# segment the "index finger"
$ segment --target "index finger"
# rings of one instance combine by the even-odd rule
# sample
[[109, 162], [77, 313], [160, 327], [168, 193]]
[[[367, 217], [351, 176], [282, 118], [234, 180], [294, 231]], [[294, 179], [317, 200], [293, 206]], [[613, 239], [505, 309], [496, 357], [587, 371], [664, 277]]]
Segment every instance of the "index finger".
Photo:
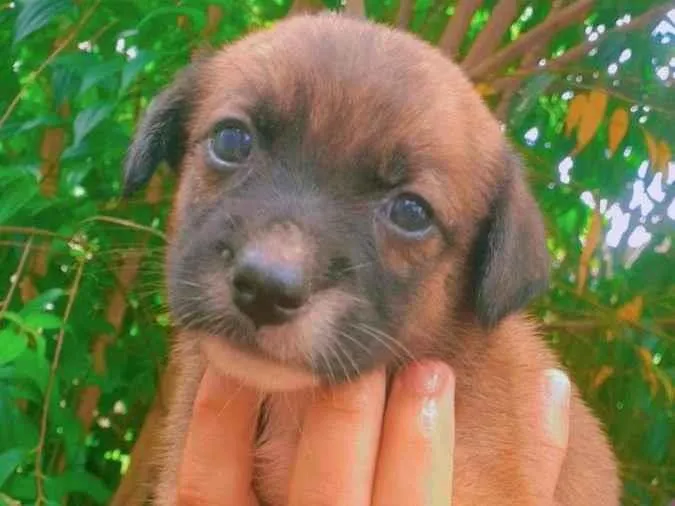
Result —
[[178, 477], [178, 506], [200, 505], [207, 506], [229, 503], [236, 504], [254, 504], [251, 486], [253, 463], [253, 448], [258, 409], [258, 393], [228, 377], [222, 376], [209, 367], [202, 380], [195, 401]]

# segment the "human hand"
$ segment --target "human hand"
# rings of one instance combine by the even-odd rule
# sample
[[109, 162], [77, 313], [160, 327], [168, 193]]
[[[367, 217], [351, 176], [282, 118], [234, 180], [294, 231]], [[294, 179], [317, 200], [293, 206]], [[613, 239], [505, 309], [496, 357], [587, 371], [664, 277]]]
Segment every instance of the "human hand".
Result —
[[[424, 504], [431, 506], [452, 505], [452, 473], [454, 442], [454, 377], [448, 367], [441, 363], [416, 363], [397, 375], [385, 406], [385, 379], [382, 370], [366, 375], [357, 382], [337, 387], [316, 398], [306, 415], [296, 463], [290, 485], [289, 505], [319, 504], [364, 506]], [[178, 506], [233, 504], [253, 506], [258, 504], [251, 487], [253, 467], [252, 448], [256, 425], [258, 394], [229, 378], [223, 377], [209, 369], [203, 378], [195, 405], [179, 474]], [[546, 452], [547, 478], [540, 485], [551, 500], [567, 444], [567, 418], [569, 382], [559, 375], [548, 375], [544, 390], [541, 431], [536, 437]]]

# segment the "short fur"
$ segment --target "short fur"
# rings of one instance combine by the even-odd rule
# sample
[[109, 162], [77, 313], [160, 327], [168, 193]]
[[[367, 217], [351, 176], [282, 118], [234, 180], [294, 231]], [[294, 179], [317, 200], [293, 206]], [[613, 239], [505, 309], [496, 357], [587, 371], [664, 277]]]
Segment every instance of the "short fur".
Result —
[[[154, 504], [175, 505], [176, 471], [195, 393], [204, 365], [199, 350], [222, 371], [258, 386], [266, 395], [258, 449], [257, 490], [266, 504], [283, 505], [302, 414], [314, 384], [343, 382], [384, 363], [392, 370], [412, 358], [438, 357], [447, 361], [457, 373], [455, 505], [535, 505], [539, 454], [529, 441], [535, 414], [528, 412], [544, 369], [560, 365], [520, 311], [547, 286], [548, 260], [541, 217], [525, 182], [518, 159], [512, 153], [498, 125], [460, 70], [436, 49], [406, 33], [359, 20], [326, 15], [296, 17], [252, 35], [193, 65], [154, 102], [136, 135], [125, 168], [125, 194], [140, 188], [163, 159], [180, 174], [180, 185], [174, 201], [167, 265], [168, 292], [172, 314], [181, 332], [172, 357], [181, 371], [166, 430], [167, 450]], [[311, 289], [310, 299], [292, 321], [257, 328], [232, 304], [230, 258], [254, 243], [265, 255], [301, 266]], [[615, 459], [600, 424], [573, 388], [570, 444], [555, 497], [560, 505], [617, 505], [620, 491]], [[249, 124], [256, 140], [252, 155], [244, 166], [227, 174], [208, 165], [204, 142], [219, 122], [233, 116]], [[424, 196], [434, 210], [434, 230], [422, 239], [401, 238], [382, 215], [383, 205], [401, 189]]]

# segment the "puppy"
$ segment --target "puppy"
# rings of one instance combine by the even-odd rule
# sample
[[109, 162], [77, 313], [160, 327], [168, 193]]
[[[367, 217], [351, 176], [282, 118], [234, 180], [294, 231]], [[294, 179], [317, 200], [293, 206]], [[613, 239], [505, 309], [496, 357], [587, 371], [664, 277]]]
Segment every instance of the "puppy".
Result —
[[[543, 369], [559, 365], [520, 310], [547, 285], [548, 261], [541, 216], [527, 188], [520, 165], [491, 114], [460, 70], [436, 49], [404, 32], [332, 14], [285, 19], [272, 29], [255, 33], [189, 67], [154, 101], [138, 129], [126, 161], [124, 190], [128, 195], [146, 183], [162, 160], [180, 172], [180, 185], [174, 200], [166, 265], [169, 303], [179, 334], [172, 358], [181, 370], [166, 427], [166, 452], [154, 504], [173, 505], [176, 473], [195, 392], [204, 368], [202, 355], [224, 373], [256, 386], [267, 395], [258, 449], [257, 490], [265, 504], [283, 505], [299, 432], [299, 422], [312, 386], [341, 383], [383, 364], [392, 370], [408, 360], [435, 357], [449, 362], [456, 374], [456, 455], [453, 505], [539, 505], [535, 459], [546, 458], [528, 441], [534, 424], [533, 404]], [[555, 495], [559, 505], [617, 505], [620, 487], [615, 460], [601, 426], [573, 388], [569, 448]]]

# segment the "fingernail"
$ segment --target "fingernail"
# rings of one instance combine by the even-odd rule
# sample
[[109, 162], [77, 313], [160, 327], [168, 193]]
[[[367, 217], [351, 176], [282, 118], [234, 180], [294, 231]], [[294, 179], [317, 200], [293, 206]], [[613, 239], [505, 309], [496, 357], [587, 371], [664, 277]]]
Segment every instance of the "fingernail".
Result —
[[401, 383], [412, 393], [417, 396], [428, 397], [433, 397], [439, 395], [445, 388], [451, 376], [449, 367], [446, 364], [438, 362], [430, 362], [424, 363], [416, 362], [407, 367], [401, 374], [400, 379]]
[[548, 436], [552, 443], [560, 447], [565, 447], [567, 443], [569, 416], [568, 409], [571, 389], [569, 377], [562, 371], [558, 369], [547, 369], [545, 373], [545, 412], [544, 423]]

